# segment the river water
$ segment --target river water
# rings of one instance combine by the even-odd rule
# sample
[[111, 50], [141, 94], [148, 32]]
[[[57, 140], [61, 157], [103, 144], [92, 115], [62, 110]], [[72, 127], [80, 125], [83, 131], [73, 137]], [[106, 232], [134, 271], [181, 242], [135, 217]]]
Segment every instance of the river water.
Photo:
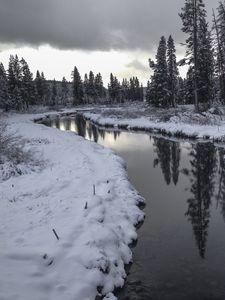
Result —
[[124, 288], [117, 293], [118, 299], [123, 300], [225, 300], [225, 150], [217, 147], [213, 144], [208, 142], [192, 144], [186, 141], [172, 141], [152, 134], [142, 133], [111, 131], [98, 128], [78, 115], [70, 117], [58, 118], [51, 120], [46, 120], [43, 124], [63, 130], [71, 130], [88, 139], [110, 148], [125, 160], [130, 181], [146, 200], [145, 212], [146, 216], [145, 222], [138, 231], [138, 243], [132, 250], [134, 261], [128, 275]]

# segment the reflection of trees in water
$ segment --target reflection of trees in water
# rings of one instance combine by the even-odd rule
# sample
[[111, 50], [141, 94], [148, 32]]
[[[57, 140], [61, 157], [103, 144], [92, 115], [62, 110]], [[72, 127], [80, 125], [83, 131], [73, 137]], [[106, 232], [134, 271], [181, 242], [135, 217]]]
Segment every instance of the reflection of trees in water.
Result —
[[55, 119], [55, 124], [56, 128], [60, 128], [60, 118], [56, 118], [58, 119]]
[[219, 149], [219, 169], [218, 173], [219, 177], [218, 190], [217, 197], [217, 201], [218, 205], [220, 203], [221, 208], [221, 212], [223, 216], [223, 217], [225, 221], [225, 149]]
[[93, 139], [95, 143], [96, 142], [97, 144], [99, 136], [98, 131], [96, 127], [97, 126], [92, 126]]
[[77, 115], [75, 118], [77, 127], [77, 134], [84, 137], [86, 136], [86, 122], [82, 116], [81, 115]]
[[192, 223], [193, 230], [200, 255], [203, 259], [205, 257], [205, 253], [207, 240], [209, 223], [210, 219], [210, 210], [211, 200], [214, 193], [215, 187], [215, 183], [214, 179], [216, 168], [217, 159], [216, 158], [216, 150], [213, 144], [209, 143], [203, 143], [194, 145], [190, 153], [191, 160], [190, 161], [191, 167], [190, 176], [191, 186], [191, 190], [192, 197], [187, 200], [188, 205], [188, 209], [185, 216], [188, 216], [188, 220]]
[[119, 137], [121, 132], [119, 131], [113, 131], [114, 139], [116, 141], [118, 137]]
[[[187, 200], [188, 208], [186, 215], [192, 224], [194, 234], [199, 253], [203, 259], [205, 256], [206, 247], [210, 217], [210, 209], [212, 198], [215, 194], [215, 182], [217, 166], [217, 152], [215, 146], [211, 143], [198, 143], [191, 148], [190, 155], [190, 162], [191, 168], [184, 173], [185, 175], [190, 177], [191, 186], [190, 191], [192, 196]], [[179, 179], [179, 169], [181, 154], [179, 143], [160, 138], [153, 137], [154, 141], [155, 150], [157, 157], [154, 161], [154, 166], [160, 165], [165, 180], [168, 185], [170, 184], [172, 179], [174, 184], [176, 185]], [[221, 206], [223, 215], [225, 220], [225, 150], [220, 150], [219, 155], [220, 168], [219, 171], [219, 186], [217, 198]]]
[[162, 138], [158, 138], [154, 137], [154, 141], [155, 151], [157, 155], [157, 157], [154, 161], [154, 167], [160, 164], [164, 177], [165, 180], [168, 185], [171, 183], [171, 176], [175, 185], [176, 185], [178, 181], [179, 177], [180, 151], [180, 146], [178, 142], [175, 142], [167, 140]]
[[173, 142], [172, 145], [172, 173], [173, 181], [175, 185], [178, 183], [179, 176], [179, 172], [180, 156], [181, 151], [180, 148], [179, 143], [175, 142]]

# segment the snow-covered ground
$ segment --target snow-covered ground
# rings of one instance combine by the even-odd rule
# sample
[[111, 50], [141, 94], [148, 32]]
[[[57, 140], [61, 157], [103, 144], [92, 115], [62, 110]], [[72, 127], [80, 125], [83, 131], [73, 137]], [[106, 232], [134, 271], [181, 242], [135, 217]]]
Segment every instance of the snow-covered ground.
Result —
[[125, 105], [109, 108], [104, 107], [95, 109], [89, 112], [84, 112], [83, 115], [88, 119], [101, 126], [107, 126], [124, 129], [147, 130], [152, 132], [165, 134], [170, 136], [212, 140], [220, 142], [225, 142], [225, 112], [223, 108], [219, 108], [219, 114], [214, 112], [217, 110], [213, 108], [207, 112], [201, 113], [195, 113], [193, 106], [181, 106], [176, 109], [171, 108], [169, 109], [149, 108], [147, 105], [136, 103], [135, 104]]
[[[123, 286], [125, 276], [124, 265], [131, 261], [132, 255], [129, 245], [137, 236], [135, 225], [143, 219], [143, 213], [136, 205], [143, 200], [129, 183], [124, 167], [123, 161], [110, 150], [88, 141], [71, 132], [62, 132], [56, 129], [33, 123], [33, 119], [44, 115], [13, 114], [5, 119], [9, 125], [8, 130], [21, 135], [26, 141], [26, 149], [34, 153], [34, 160], [39, 161], [41, 167], [37, 169], [28, 167], [21, 175], [16, 174], [8, 179], [0, 182], [0, 264], [1, 268], [0, 277], [0, 300], [86, 300], [95, 299], [97, 289], [106, 295], [105, 299], [115, 299], [111, 291], [116, 287]], [[54, 233], [53, 228], [59, 237], [59, 241]]]

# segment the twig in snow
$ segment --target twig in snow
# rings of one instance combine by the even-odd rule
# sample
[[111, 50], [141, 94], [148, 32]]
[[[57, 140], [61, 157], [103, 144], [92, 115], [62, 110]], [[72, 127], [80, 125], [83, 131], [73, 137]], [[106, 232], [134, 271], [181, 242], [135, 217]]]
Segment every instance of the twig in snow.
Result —
[[53, 232], [57, 239], [58, 241], [59, 239], [59, 237], [56, 231], [54, 230], [56, 229], [52, 229]]
[[93, 195], [95, 195], [95, 184], [93, 184]]

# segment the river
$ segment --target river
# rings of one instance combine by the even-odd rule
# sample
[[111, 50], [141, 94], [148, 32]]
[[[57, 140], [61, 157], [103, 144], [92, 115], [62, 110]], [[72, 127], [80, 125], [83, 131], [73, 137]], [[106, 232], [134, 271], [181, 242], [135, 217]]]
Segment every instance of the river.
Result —
[[121, 131], [111, 131], [99, 128], [78, 115], [69, 117], [58, 118], [45, 120], [43, 124], [63, 130], [71, 130], [88, 139], [110, 148], [125, 160], [129, 179], [134, 186], [146, 200], [145, 212], [146, 216], [145, 222], [138, 231], [138, 241], [133, 250], [133, 264], [129, 271], [126, 283], [123, 289], [117, 292], [118, 300], [220, 300], [225, 299], [225, 150], [209, 142], [195, 143], [193, 144], [187, 141], [173, 141], [153, 134]]

